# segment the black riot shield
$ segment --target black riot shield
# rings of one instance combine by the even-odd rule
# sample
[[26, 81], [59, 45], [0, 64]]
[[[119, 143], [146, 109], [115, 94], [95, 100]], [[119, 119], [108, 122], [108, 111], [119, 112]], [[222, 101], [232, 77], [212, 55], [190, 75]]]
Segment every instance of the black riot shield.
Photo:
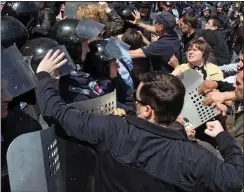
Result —
[[34, 89], [37, 84], [37, 79], [34, 73], [31, 68], [27, 65], [25, 63], [24, 59], [21, 54], [18, 50], [16, 46], [17, 45], [13, 45], [8, 48], [1, 51], [1, 78], [2, 90], [4, 90], [6, 94], [7, 95], [13, 98], [23, 94], [33, 89]]
[[64, 184], [62, 178], [60, 166], [59, 150], [57, 146], [57, 141], [55, 137], [54, 127], [52, 127], [41, 131], [38, 131], [21, 135], [14, 140], [10, 145], [8, 149], [7, 155], [7, 159], [8, 169], [10, 181], [11, 191], [16, 191], [47, 192], [64, 192], [65, 190]]
[[[57, 139], [58, 141], [60, 152], [60, 157], [62, 174], [66, 184], [66, 191], [79, 192], [81, 191], [86, 192], [93, 192], [95, 187], [95, 178], [97, 166], [97, 160], [95, 151], [93, 149], [94, 146], [92, 146], [87, 143], [81, 142], [73, 138], [65, 136], [61, 131], [63, 129], [56, 124], [56, 134], [61, 137]], [[103, 114], [108, 114], [112, 112], [116, 109], [116, 91], [108, 94], [97, 98], [80, 102], [69, 104], [71, 106], [86, 113]]]

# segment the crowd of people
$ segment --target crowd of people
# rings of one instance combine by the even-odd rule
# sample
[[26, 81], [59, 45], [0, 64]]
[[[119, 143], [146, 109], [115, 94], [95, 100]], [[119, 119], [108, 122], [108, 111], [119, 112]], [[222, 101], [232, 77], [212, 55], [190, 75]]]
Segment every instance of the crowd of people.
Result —
[[[11, 142], [21, 134], [47, 129], [53, 125], [64, 132], [66, 140], [70, 137], [92, 144], [97, 156], [95, 191], [173, 191], [206, 191], [241, 192], [244, 188], [244, 101], [244, 2], [176, 2], [170, 1], [154, 2], [150, 1], [144, 2], [29, 2], [4, 2], [1, 11], [1, 121], [1, 161], [2, 171], [7, 169], [6, 153]], [[216, 115], [199, 126], [189, 125], [191, 121], [182, 114], [188, 89], [181, 80], [189, 69], [198, 75], [202, 82], [197, 90], [199, 96], [204, 98], [201, 105], [214, 107]], [[109, 115], [88, 114], [70, 104], [101, 97], [114, 91], [116, 90], [117, 108]], [[11, 191], [8, 176], [2, 174], [2, 190], [6, 192]], [[69, 7], [77, 7], [70, 18], [65, 15]]]

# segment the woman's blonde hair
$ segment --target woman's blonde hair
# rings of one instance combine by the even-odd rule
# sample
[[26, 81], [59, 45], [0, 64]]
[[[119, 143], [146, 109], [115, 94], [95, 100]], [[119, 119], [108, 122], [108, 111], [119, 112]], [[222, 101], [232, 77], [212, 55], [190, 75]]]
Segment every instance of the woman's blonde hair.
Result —
[[103, 24], [107, 24], [106, 23], [108, 20], [107, 16], [103, 8], [98, 4], [86, 4], [88, 5], [83, 5], [79, 7], [76, 13], [76, 19], [78, 19], [80, 20], [83, 16], [87, 18]]

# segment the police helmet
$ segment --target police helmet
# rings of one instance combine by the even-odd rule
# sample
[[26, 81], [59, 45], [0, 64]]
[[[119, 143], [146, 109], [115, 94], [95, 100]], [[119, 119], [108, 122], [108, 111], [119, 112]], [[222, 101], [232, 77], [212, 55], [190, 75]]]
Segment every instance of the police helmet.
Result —
[[91, 51], [87, 54], [86, 59], [84, 66], [84, 71], [98, 77], [105, 77], [109, 78], [110, 76], [110, 66], [111, 62], [115, 60], [115, 57], [111, 56], [106, 50], [105, 48], [108, 42], [107, 40], [97, 40], [88, 44], [90, 50]]
[[1, 12], [1, 15], [4, 16], [11, 16], [19, 20], [20, 21], [28, 28], [33, 22], [37, 17], [38, 13], [38, 7], [36, 3], [32, 1], [14, 1], [10, 2], [10, 1], [5, 3]]
[[4, 48], [6, 48], [16, 43], [16, 45], [19, 49], [29, 38], [29, 35], [27, 30], [26, 28], [21, 22], [14, 18], [10, 16], [2, 16], [1, 21], [1, 43]]
[[60, 45], [55, 41], [53, 39], [41, 37], [42, 38], [37, 38], [29, 40], [21, 47], [20, 52], [21, 52], [23, 56], [28, 56], [32, 57], [31, 60], [31, 66], [34, 72], [35, 72], [39, 64], [44, 57], [46, 52], [51, 49]]
[[56, 41], [61, 45], [65, 45], [66, 48], [68, 52], [72, 58], [75, 63], [80, 63], [82, 51], [82, 47], [81, 42], [86, 40], [85, 38], [81, 38], [77, 35], [76, 34], [76, 28], [79, 22], [79, 20], [77, 19], [63, 19], [65, 20], [58, 21], [53, 27], [51, 31], [49, 36], [50, 38], [55, 40]]

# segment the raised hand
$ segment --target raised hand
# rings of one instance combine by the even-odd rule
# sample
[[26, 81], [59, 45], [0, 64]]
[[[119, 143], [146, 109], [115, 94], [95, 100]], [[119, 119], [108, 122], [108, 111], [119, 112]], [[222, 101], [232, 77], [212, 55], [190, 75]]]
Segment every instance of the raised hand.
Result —
[[60, 75], [58, 69], [66, 63], [67, 63], [67, 59], [64, 59], [65, 54], [62, 52], [61, 54], [60, 50], [57, 50], [53, 53], [52, 49], [51, 51], [50, 49], [40, 63], [37, 69], [36, 73], [42, 72], [46, 72], [50, 74], [54, 79], [59, 79], [60, 77]]

